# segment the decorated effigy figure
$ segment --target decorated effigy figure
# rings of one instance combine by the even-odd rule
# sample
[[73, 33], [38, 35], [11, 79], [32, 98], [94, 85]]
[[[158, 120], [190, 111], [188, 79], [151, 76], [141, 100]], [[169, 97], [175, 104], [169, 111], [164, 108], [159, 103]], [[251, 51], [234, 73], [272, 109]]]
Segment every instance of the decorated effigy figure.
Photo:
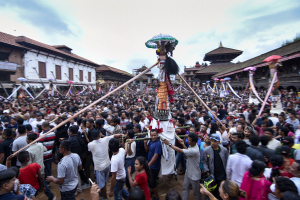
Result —
[[[156, 49], [156, 54], [158, 58], [158, 62], [159, 74], [157, 85], [157, 94], [155, 107], [154, 118], [151, 123], [149, 127], [149, 135], [151, 129], [156, 129], [161, 139], [167, 139], [170, 143], [175, 144], [175, 121], [173, 121], [170, 110], [170, 103], [174, 102], [173, 96], [175, 93], [170, 79], [170, 75], [175, 75], [179, 72], [179, 68], [176, 62], [171, 58], [173, 55], [173, 51], [178, 43], [178, 40], [169, 35], [160, 34], [154, 37], [146, 42], [146, 47]], [[175, 151], [171, 148], [162, 142], [161, 174], [162, 175], [174, 174], [175, 156]]]

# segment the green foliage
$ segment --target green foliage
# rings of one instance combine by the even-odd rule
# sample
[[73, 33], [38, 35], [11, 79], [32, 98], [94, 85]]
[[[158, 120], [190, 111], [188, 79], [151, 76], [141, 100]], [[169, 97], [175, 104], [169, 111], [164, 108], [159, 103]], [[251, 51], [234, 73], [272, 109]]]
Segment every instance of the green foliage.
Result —
[[295, 38], [291, 40], [287, 40], [283, 42], [281, 46], [285, 46], [292, 43], [300, 40], [300, 33], [297, 33]]

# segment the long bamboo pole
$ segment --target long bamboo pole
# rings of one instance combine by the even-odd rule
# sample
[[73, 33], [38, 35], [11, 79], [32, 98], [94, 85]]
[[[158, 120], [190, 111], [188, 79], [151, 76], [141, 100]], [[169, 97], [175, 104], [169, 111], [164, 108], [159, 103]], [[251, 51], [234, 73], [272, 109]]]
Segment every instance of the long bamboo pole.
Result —
[[178, 75], [182, 80], [189, 88], [200, 101], [205, 106], [207, 110], [209, 110], [211, 114], [216, 118], [214, 119], [217, 119], [222, 126], [224, 126], [220, 120], [218, 118], [212, 111], [204, 102], [197, 94], [192, 88], [185, 80], [178, 72]]
[[262, 107], [261, 107], [258, 115], [261, 116], [262, 113], [269, 97], [271, 92], [273, 88], [273, 86], [277, 77], [277, 72], [275, 72], [272, 80], [268, 91], [263, 102]]
[[253, 74], [250, 74], [250, 71], [249, 74], [249, 82], [253, 92], [257, 98], [260, 102], [264, 102], [263, 101], [259, 96], [254, 85], [253, 80]]
[[58, 125], [54, 127], [40, 137], [30, 143], [24, 147], [17, 151], [13, 154], [14, 156], [20, 152], [27, 148], [31, 145], [37, 142], [42, 138], [46, 137], [48, 134], [52, 132], [58, 128], [62, 126], [71, 120], [77, 117], [82, 113], [83, 113], [91, 107], [97, 104], [108, 97], [109, 96], [127, 85], [133, 81], [137, 79], [146, 73], [158, 64], [158, 62], [156, 63], [141, 73], [124, 83], [120, 86], [112, 91], [105, 95], [101, 98], [94, 102], [89, 105], [75, 114], [71, 117], [58, 124]]
[[49, 124], [53, 122], [61, 116], [67, 113], [66, 112], [62, 113], [59, 117], [58, 115], [56, 118], [49, 122]]

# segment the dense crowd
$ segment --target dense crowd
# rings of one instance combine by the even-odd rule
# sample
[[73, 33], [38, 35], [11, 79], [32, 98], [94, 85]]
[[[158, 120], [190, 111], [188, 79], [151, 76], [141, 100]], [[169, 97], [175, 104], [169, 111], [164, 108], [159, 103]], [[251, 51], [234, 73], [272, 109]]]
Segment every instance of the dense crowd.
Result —
[[[155, 129], [148, 129], [153, 118], [157, 93], [152, 92], [140, 94], [125, 92], [118, 92], [93, 106], [87, 111], [75, 117], [52, 132], [48, 132], [63, 121], [74, 116], [82, 109], [100, 98], [103, 94], [90, 94], [73, 97], [49, 97], [45, 95], [34, 100], [26, 97], [10, 101], [3, 98], [0, 102], [1, 126], [0, 131], [0, 199], [36, 199], [38, 192], [44, 192], [49, 200], [56, 199], [48, 185], [58, 184], [62, 200], [72, 200], [78, 193], [90, 188], [90, 199], [120, 199], [139, 200], [162, 199], [159, 195], [158, 179], [161, 175], [161, 159], [163, 155], [163, 143], [176, 151], [175, 174], [169, 176], [185, 176], [181, 191], [172, 190], [163, 198], [169, 200], [187, 200], [191, 189], [194, 199], [265, 199], [300, 199], [300, 115], [297, 98], [294, 92], [280, 93], [284, 113], [271, 113], [271, 106], [266, 105], [259, 117], [260, 105], [248, 104], [247, 98], [240, 99], [231, 97], [220, 98], [210, 95], [201, 95], [210, 111], [190, 92], [184, 91], [175, 95], [175, 102], [170, 105], [176, 134], [183, 139], [176, 139], [174, 145], [165, 139], [161, 139]], [[19, 152], [14, 153], [40, 137], [39, 141]], [[52, 176], [51, 169], [53, 165], [57, 165], [57, 177]], [[140, 133], [148, 132], [150, 136]]]

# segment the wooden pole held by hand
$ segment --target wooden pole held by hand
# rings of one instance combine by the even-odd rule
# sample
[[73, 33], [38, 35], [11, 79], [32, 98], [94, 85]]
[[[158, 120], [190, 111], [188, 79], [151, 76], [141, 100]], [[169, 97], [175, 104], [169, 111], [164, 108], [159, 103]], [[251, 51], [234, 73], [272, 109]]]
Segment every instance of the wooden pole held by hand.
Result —
[[37, 142], [42, 138], [46, 137], [48, 134], [52, 132], [58, 128], [62, 126], [71, 120], [77, 117], [82, 113], [83, 113], [93, 106], [96, 105], [103, 100], [107, 98], [107, 97], [121, 89], [133, 81], [137, 79], [146, 73], [158, 64], [158, 62], [153, 65], [136, 76], [124, 83], [122, 85], [110, 92], [105, 95], [81, 110], [77, 113], [72, 116], [73, 117], [68, 118], [51, 129], [40, 137], [30, 143], [24, 147], [13, 153], [14, 156], [20, 152], [27, 148], [31, 145]]

